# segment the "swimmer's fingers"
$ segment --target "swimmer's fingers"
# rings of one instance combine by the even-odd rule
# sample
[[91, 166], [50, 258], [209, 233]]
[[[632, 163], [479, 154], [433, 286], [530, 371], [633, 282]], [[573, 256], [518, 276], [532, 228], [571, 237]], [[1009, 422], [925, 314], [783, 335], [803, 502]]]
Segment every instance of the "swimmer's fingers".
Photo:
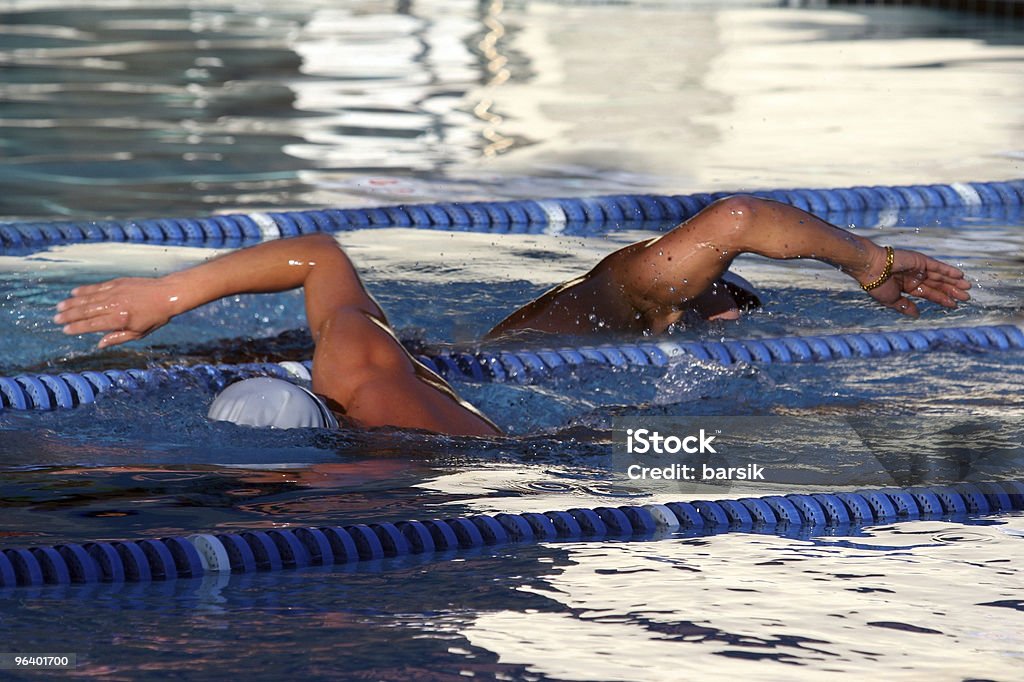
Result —
[[128, 316], [122, 312], [116, 312], [108, 314], [84, 319], [64, 326], [62, 330], [65, 334], [76, 335], [100, 332], [105, 334], [98, 343], [98, 348], [103, 348], [124, 343], [142, 338], [163, 324], [161, 323], [138, 322], [131, 324]]
[[956, 308], [959, 303], [971, 299], [967, 291], [972, 287], [960, 269], [914, 251], [898, 249], [894, 252], [891, 280], [871, 292], [872, 296], [887, 306], [909, 315], [916, 317], [918, 313], [916, 305], [904, 295], [914, 296], [949, 308]]
[[947, 284], [951, 285], [958, 289], [966, 290], [971, 287], [970, 282], [966, 280], [964, 274], [960, 269], [915, 251], [898, 249], [894, 251], [894, 260], [892, 270], [893, 275], [904, 275], [904, 277], [920, 277], [922, 281]]
[[955, 285], [943, 282], [935, 282], [924, 273], [901, 273], [868, 293], [883, 305], [901, 313], [915, 318], [920, 315], [916, 304], [906, 295], [911, 295], [952, 309], [957, 307], [959, 302], [968, 300], [970, 295]]
[[970, 300], [970, 295], [963, 290], [951, 285], [946, 284], [937, 286], [923, 286], [924, 291], [918, 295], [940, 304], [946, 307], [956, 308], [958, 303]]
[[123, 330], [106, 334], [99, 342], [97, 347], [101, 349], [112, 346], [117, 345], [142, 338], [143, 335], [132, 331]]
[[72, 289], [69, 297], [57, 303], [57, 311], [62, 312], [70, 308], [93, 304], [98, 302], [130, 297], [152, 284], [153, 280], [148, 278], [118, 278], [94, 284], [84, 285]]
[[912, 317], [916, 319], [921, 315], [915, 303], [910, 299], [901, 296], [893, 302], [885, 304], [888, 307], [893, 309], [902, 314]]
[[918, 283], [924, 286], [943, 290], [948, 292], [959, 300], [969, 300], [970, 296], [966, 293], [971, 287], [971, 283], [964, 278], [951, 278], [931, 272], [917, 273]]
[[62, 330], [65, 334], [72, 335], [77, 335], [89, 333], [102, 332], [119, 331], [129, 329], [125, 322], [125, 317], [118, 313], [110, 313], [110, 314], [95, 316], [82, 319], [64, 324]]
[[87, 296], [108, 291], [125, 281], [128, 278], [118, 278], [94, 284], [84, 285], [72, 289], [71, 293], [72, 297], [76, 297]]
[[963, 290], [967, 290], [971, 288], [971, 283], [958, 270], [959, 276], [953, 276], [929, 271], [928, 275], [929, 280], [940, 282], [954, 286], [959, 289]]
[[931, 276], [950, 283], [957, 282], [962, 282], [966, 283], [969, 289], [969, 283], [966, 282], [963, 271], [955, 267], [929, 257], [924, 257], [926, 262], [924, 269]]
[[930, 271], [914, 273], [921, 282], [934, 287], [948, 287], [958, 292], [963, 293], [965, 297], [960, 300], [968, 300], [969, 296], [964, 293], [971, 288], [971, 284], [965, 277], [953, 277]]
[[54, 322], [61, 323], [75, 321], [85, 316], [96, 314], [96, 309], [109, 304], [115, 297], [117, 288], [122, 280], [111, 280], [93, 285], [83, 285], [72, 290], [69, 297], [57, 303], [56, 307], [57, 313], [54, 318]]
[[948, 308], [956, 308], [959, 303], [970, 300], [970, 295], [962, 288], [956, 285], [942, 281], [936, 281], [929, 277], [914, 276], [916, 277], [903, 278], [900, 283], [901, 288], [904, 293], [928, 300]]
[[115, 313], [120, 307], [117, 301], [104, 297], [78, 297], [63, 301], [57, 305], [58, 312], [53, 318], [54, 323], [66, 325], [88, 319]]
[[62, 325], [65, 334], [108, 333], [100, 342], [100, 348], [141, 338], [167, 323], [175, 313], [173, 302], [178, 298], [169, 296], [165, 286], [158, 280], [151, 278], [120, 278], [93, 285], [84, 285], [73, 290], [71, 297], [58, 303], [54, 322]]

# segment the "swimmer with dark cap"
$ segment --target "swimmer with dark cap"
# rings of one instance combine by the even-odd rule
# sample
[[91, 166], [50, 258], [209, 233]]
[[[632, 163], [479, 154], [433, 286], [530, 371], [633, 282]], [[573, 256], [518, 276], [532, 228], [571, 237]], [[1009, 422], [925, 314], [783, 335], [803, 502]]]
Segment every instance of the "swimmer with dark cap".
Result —
[[[70, 297], [58, 304], [55, 320], [67, 334], [102, 333], [100, 349], [142, 338], [180, 314], [226, 296], [304, 288], [307, 319], [315, 344], [311, 401], [299, 419], [302, 425], [331, 425], [334, 413], [345, 423], [357, 426], [409, 428], [455, 435], [492, 436], [501, 431], [477, 409], [459, 397], [447, 382], [415, 360], [397, 339], [383, 311], [365, 289], [351, 261], [331, 235], [320, 234], [258, 244], [182, 271], [155, 278], [122, 278], [76, 288]], [[849, 275], [876, 301], [905, 315], [919, 316], [911, 295], [951, 308], [968, 299], [970, 285], [960, 270], [914, 251], [883, 247], [793, 207], [772, 201], [739, 195], [720, 200], [666, 234], [616, 250], [583, 276], [555, 287], [505, 318], [486, 337], [493, 338], [521, 331], [581, 334], [600, 333], [660, 334], [690, 312], [707, 319], [736, 319], [743, 309], [760, 305], [750, 285], [727, 271], [735, 257], [748, 252], [776, 259], [810, 258], [833, 265]], [[264, 406], [287, 398], [258, 390], [222, 406], [221, 415], [244, 424], [248, 401]], [[323, 421], [318, 423], [311, 413], [320, 411]], [[278, 426], [293, 425], [288, 418]]]

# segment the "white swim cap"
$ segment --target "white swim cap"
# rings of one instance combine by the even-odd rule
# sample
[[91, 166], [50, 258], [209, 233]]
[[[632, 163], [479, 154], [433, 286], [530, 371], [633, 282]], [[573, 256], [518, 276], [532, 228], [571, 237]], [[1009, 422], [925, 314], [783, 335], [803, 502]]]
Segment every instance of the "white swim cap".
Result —
[[208, 412], [208, 418], [218, 421], [227, 421], [242, 425], [283, 429], [317, 427], [337, 428], [338, 421], [322, 400], [306, 389], [281, 379], [265, 377], [242, 380], [229, 386], [214, 399]]

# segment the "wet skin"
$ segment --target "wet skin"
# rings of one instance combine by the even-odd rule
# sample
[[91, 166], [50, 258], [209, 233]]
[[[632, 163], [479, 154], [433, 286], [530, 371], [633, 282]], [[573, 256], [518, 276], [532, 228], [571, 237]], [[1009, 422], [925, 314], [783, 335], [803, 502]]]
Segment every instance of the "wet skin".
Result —
[[[54, 319], [67, 334], [102, 333], [100, 348], [140, 339], [184, 312], [226, 296], [304, 288], [307, 320], [315, 343], [313, 387], [348, 423], [366, 427], [396, 427], [467, 436], [494, 436], [501, 431], [477, 409], [460, 398], [447, 382], [415, 360], [396, 339], [384, 313], [364, 287], [352, 263], [333, 237], [321, 234], [269, 242], [236, 251], [188, 269], [157, 278], [122, 278], [76, 288], [58, 307]], [[632, 244], [609, 255], [587, 274], [558, 286], [511, 314], [487, 334], [488, 339], [519, 332], [658, 334], [691, 310], [707, 319], [732, 319], [740, 313], [734, 294], [744, 294], [721, 280], [736, 255], [749, 252], [777, 259], [812, 258], [837, 266], [861, 285], [876, 280], [885, 268], [886, 250], [867, 239], [828, 224], [794, 207], [739, 195], [720, 201], [661, 237]], [[914, 318], [919, 313], [909, 294], [952, 308], [969, 298], [970, 285], [958, 269], [913, 251], [896, 249], [891, 277], [868, 294], [884, 305]]]

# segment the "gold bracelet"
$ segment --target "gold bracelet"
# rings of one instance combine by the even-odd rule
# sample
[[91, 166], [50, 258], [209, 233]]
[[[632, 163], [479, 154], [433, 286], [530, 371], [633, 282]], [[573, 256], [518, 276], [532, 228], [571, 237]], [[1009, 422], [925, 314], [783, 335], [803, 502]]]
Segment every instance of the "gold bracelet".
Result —
[[863, 291], [870, 291], [881, 286], [891, 278], [894, 261], [894, 249], [890, 246], [885, 246], [886, 252], [887, 253], [885, 266], [881, 274], [873, 281], [867, 284], [862, 284]]

